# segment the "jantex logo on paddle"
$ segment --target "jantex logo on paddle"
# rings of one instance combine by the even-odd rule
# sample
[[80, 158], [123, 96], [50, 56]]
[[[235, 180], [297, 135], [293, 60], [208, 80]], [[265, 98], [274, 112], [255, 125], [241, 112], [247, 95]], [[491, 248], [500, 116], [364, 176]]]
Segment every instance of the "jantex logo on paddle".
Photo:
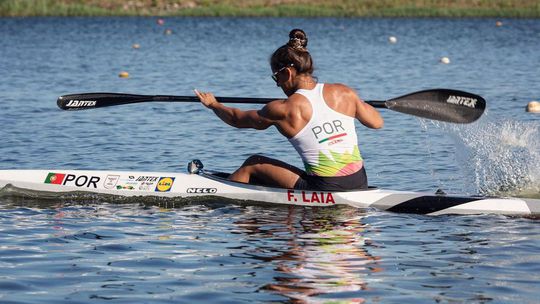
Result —
[[468, 97], [450, 95], [447, 100], [447, 103], [459, 105], [463, 105], [467, 107], [474, 108], [476, 107], [477, 99]]
[[169, 192], [171, 189], [174, 182], [175, 177], [160, 177], [160, 178], [155, 189], [156, 192]]
[[69, 100], [69, 101], [66, 105], [66, 107], [93, 107], [96, 105], [97, 101], [93, 100]]

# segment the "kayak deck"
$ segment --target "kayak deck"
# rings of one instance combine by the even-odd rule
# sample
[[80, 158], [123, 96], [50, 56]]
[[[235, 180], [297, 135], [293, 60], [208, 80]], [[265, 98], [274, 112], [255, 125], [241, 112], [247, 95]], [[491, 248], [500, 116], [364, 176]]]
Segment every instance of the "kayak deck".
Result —
[[230, 200], [240, 202], [256, 202], [285, 205], [318, 206], [346, 205], [358, 208], [374, 208], [394, 212], [434, 215], [449, 214], [492, 214], [536, 216], [540, 215], [540, 200], [536, 199], [469, 196], [462, 196], [369, 188], [365, 190], [345, 192], [332, 192], [276, 188], [233, 182], [226, 179], [227, 173], [201, 171], [197, 174], [161, 172], [92, 171], [62, 170], [0, 170], [0, 188], [7, 188], [2, 192], [31, 191], [41, 196], [67, 195], [76, 193], [108, 195], [124, 197], [152, 197], [176, 199], [181, 198], [189, 199], [211, 197], [222, 200]]

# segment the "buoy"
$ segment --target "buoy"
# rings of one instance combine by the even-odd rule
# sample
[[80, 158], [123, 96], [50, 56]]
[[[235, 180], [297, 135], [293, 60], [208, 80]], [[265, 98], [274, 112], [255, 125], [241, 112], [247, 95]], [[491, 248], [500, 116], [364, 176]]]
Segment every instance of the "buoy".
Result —
[[165, 23], [163, 19], [157, 19], [156, 23], [159, 25], [163, 25]]
[[140, 45], [138, 44], [133, 44], [132, 47], [134, 49], [139, 49], [140, 47]]
[[394, 36], [390, 36], [388, 39], [389, 42], [393, 44], [395, 44], [397, 42], [397, 38]]
[[528, 103], [527, 108], [527, 112], [536, 113], [540, 113], [540, 102], [538, 101], [532, 101]]
[[504, 24], [500, 21], [497, 21], [496, 24], [497, 27], [499, 27], [503, 25]]
[[440, 62], [444, 64], [448, 64], [450, 63], [450, 59], [447, 57], [441, 57]]
[[123, 71], [119, 73], [119, 77], [122, 78], [127, 78], [129, 77], [129, 73], [125, 71]]
[[168, 35], [172, 34], [172, 30], [170, 29], [166, 29], [164, 33], [167, 35]]

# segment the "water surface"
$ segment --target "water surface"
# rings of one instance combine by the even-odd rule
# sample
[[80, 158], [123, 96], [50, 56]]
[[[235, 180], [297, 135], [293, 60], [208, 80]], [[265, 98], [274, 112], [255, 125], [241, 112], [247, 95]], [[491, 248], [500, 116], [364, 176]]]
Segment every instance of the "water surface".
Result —
[[[166, 19], [165, 26], [158, 26], [153, 18], [0, 18], [0, 103], [0, 169], [91, 169], [157, 171], [184, 171], [186, 162], [197, 157], [209, 168], [231, 172], [253, 153], [261, 153], [301, 166], [300, 159], [292, 147], [274, 131], [236, 130], [222, 123], [200, 104], [149, 103], [66, 113], [56, 108], [55, 99], [62, 94], [106, 91], [145, 94], [191, 95], [193, 87], [223, 96], [283, 97], [283, 93], [271, 82], [268, 58], [274, 49], [286, 42], [289, 29], [300, 27], [307, 31], [319, 81], [340, 82], [350, 85], [366, 100], [391, 98], [427, 88], [451, 88], [473, 92], [488, 99], [488, 112], [479, 122], [465, 126], [435, 123], [384, 110], [385, 129], [370, 131], [358, 125], [359, 139], [371, 185], [401, 190], [434, 191], [440, 187], [448, 192], [538, 196], [540, 189], [540, 116], [524, 112], [527, 102], [538, 99], [540, 20], [503, 20], [503, 27], [496, 27], [494, 19], [240, 19], [188, 18]], [[12, 303], [165, 302], [169, 303], [218, 302], [382, 302], [386, 303], [421, 302], [535, 302], [538, 295], [540, 234], [537, 220], [487, 215], [430, 217], [345, 208], [317, 208], [249, 206], [226, 203], [148, 204], [143, 201], [124, 203], [104, 199], [82, 201], [25, 199], [0, 196], [0, 302]], [[452, 60], [447, 66], [438, 61], [444, 55]], [[122, 70], [131, 73], [127, 79], [117, 77]], [[397, 36], [397, 44], [389, 44], [388, 36]]]

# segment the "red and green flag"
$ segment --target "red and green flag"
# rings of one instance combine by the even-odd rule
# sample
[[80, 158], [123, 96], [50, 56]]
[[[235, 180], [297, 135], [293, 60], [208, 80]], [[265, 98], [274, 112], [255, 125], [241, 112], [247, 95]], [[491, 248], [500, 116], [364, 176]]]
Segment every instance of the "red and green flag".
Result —
[[51, 184], [60, 184], [62, 183], [65, 176], [65, 174], [57, 173], [49, 173], [46, 178], [44, 182], [44, 183]]

